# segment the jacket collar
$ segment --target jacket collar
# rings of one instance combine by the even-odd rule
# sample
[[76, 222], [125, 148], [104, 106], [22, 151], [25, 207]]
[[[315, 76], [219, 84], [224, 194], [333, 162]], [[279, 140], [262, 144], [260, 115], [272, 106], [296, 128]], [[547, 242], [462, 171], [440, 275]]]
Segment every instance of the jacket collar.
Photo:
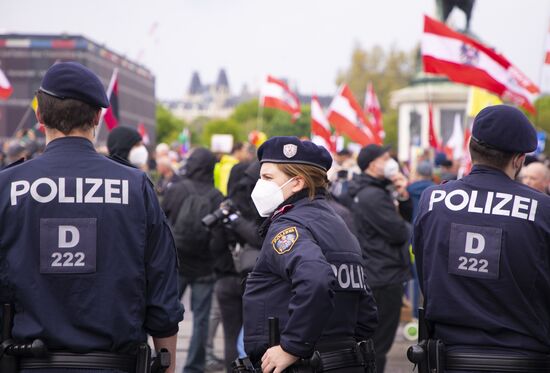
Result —
[[509, 180], [511, 180], [509, 176], [501, 170], [489, 166], [483, 165], [474, 165], [469, 175], [484, 174], [499, 176], [503, 177]]
[[81, 151], [97, 153], [91, 141], [86, 138], [77, 136], [67, 136], [65, 137], [61, 137], [53, 140], [48, 143], [45, 149], [44, 154], [63, 152], [74, 150]]
[[[270, 226], [272, 222], [292, 209], [297, 206], [305, 204], [309, 202], [309, 189], [304, 189], [291, 196], [281, 204], [277, 208], [270, 217], [266, 218], [258, 230], [261, 237], [265, 237]], [[316, 189], [314, 199], [326, 198], [327, 192], [325, 188]]]

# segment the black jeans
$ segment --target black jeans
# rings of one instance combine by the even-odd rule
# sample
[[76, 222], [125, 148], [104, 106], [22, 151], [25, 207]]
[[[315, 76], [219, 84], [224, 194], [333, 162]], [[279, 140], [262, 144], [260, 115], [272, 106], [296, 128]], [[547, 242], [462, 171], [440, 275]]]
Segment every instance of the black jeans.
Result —
[[372, 290], [378, 309], [378, 313], [379, 323], [373, 337], [374, 346], [376, 351], [376, 359], [377, 373], [383, 373], [386, 362], [386, 355], [391, 348], [399, 323], [402, 303], [403, 291], [403, 284], [395, 284], [382, 287], [372, 289]]
[[227, 276], [217, 279], [215, 286], [215, 292], [218, 300], [221, 313], [224, 335], [224, 360], [226, 367], [228, 373], [232, 373], [231, 363], [238, 357], [237, 346], [237, 339], [243, 323], [242, 316], [242, 303], [241, 278], [237, 276]]

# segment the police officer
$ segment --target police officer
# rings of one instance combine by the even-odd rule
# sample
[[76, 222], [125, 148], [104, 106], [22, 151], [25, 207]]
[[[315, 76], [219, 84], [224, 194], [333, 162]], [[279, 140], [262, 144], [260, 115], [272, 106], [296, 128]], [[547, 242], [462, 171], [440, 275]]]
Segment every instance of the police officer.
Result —
[[19, 365], [22, 372], [61, 372], [136, 371], [136, 350], [151, 334], [156, 349], [167, 348], [172, 355], [172, 365], [168, 371], [173, 373], [178, 325], [184, 314], [178, 298], [176, 253], [172, 237], [152, 186], [144, 173], [134, 168], [120, 164], [96, 152], [92, 142], [102, 109], [109, 105], [102, 83], [93, 72], [76, 62], [62, 62], [54, 65], [47, 71], [37, 94], [38, 101], [37, 120], [45, 125], [47, 146], [43, 156], [7, 168], [0, 173], [0, 222], [0, 284], [15, 305], [14, 327], [10, 332], [17, 343], [26, 343], [38, 338], [45, 343], [50, 353], [46, 358], [21, 358]]
[[[252, 199], [260, 215], [267, 218], [262, 228], [265, 238], [257, 263], [247, 280], [243, 302], [244, 314], [244, 340], [246, 352], [254, 363], [264, 371], [279, 373], [299, 360], [310, 358], [315, 351], [320, 352], [323, 369], [345, 372], [364, 372], [365, 357], [343, 351], [357, 351], [357, 341], [365, 340], [371, 336], [377, 324], [377, 315], [373, 297], [364, 277], [363, 263], [359, 244], [340, 217], [336, 215], [325, 199], [327, 182], [326, 172], [330, 168], [332, 160], [327, 150], [308, 141], [301, 141], [295, 137], [273, 137], [258, 149], [258, 157], [262, 165], [259, 179], [252, 193]], [[267, 321], [270, 316], [280, 319], [280, 344], [269, 347]], [[336, 361], [326, 362], [325, 355], [338, 350]]]
[[464, 178], [428, 188], [422, 195], [414, 228], [413, 246], [422, 290], [425, 297], [425, 314], [432, 340], [445, 349], [445, 354], [440, 347], [432, 349], [445, 361], [438, 371], [545, 372], [550, 371], [550, 211], [550, 198], [514, 180], [521, 169], [527, 154], [537, 148], [537, 138], [535, 130], [524, 114], [513, 106], [497, 105], [483, 109], [474, 120], [469, 148], [474, 167], [470, 174]]

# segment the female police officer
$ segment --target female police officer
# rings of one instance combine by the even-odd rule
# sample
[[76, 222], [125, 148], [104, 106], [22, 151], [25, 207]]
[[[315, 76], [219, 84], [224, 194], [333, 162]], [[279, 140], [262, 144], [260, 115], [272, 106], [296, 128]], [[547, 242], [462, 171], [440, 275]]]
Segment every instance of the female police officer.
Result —
[[[252, 198], [261, 216], [268, 217], [263, 227], [264, 241], [259, 258], [253, 271], [248, 277], [243, 301], [245, 348], [251, 360], [265, 372], [280, 372], [301, 359], [309, 359], [316, 350], [320, 353], [323, 369], [344, 372], [364, 372], [365, 355], [358, 353], [357, 341], [363, 341], [371, 336], [377, 323], [376, 307], [370, 290], [365, 280], [360, 246], [343, 221], [328, 205], [325, 198], [327, 180], [326, 173], [333, 161], [327, 150], [308, 141], [301, 141], [295, 137], [273, 137], [258, 149], [258, 158], [262, 164], [260, 177], [252, 193]], [[267, 317], [277, 317], [280, 321], [280, 345], [268, 347]], [[338, 351], [332, 361], [327, 360], [332, 351]]]

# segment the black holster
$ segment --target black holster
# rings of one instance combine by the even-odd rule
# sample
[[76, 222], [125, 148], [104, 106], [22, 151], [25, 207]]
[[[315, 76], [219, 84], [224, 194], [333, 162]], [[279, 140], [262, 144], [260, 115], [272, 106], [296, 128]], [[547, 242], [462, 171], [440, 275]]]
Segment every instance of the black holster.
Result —
[[366, 373], [377, 373], [376, 367], [375, 356], [375, 352], [374, 343], [372, 339], [367, 339], [369, 340], [362, 341], [358, 343], [358, 349], [362, 357]]
[[419, 339], [418, 344], [409, 347], [407, 351], [407, 357], [409, 361], [418, 366], [418, 373], [444, 373], [445, 365], [445, 348], [444, 343], [440, 340], [430, 338], [431, 332], [430, 334], [429, 326], [424, 315], [424, 310], [421, 306], [419, 309]]
[[136, 373], [163, 373], [167, 370], [171, 363], [171, 357], [170, 352], [166, 349], [162, 348], [153, 359], [151, 356], [151, 349], [147, 343], [141, 343], [138, 347], [136, 358]]
[[14, 312], [12, 304], [7, 303], [2, 305], [2, 328], [0, 336], [0, 343], [1, 341], [0, 350], [0, 372], [5, 373], [18, 373], [18, 363], [17, 358], [6, 353], [7, 348], [13, 343], [11, 339], [12, 337], [11, 331], [13, 323]]
[[248, 357], [243, 357], [245, 358], [238, 358], [231, 363], [233, 373], [256, 373], [256, 369]]

